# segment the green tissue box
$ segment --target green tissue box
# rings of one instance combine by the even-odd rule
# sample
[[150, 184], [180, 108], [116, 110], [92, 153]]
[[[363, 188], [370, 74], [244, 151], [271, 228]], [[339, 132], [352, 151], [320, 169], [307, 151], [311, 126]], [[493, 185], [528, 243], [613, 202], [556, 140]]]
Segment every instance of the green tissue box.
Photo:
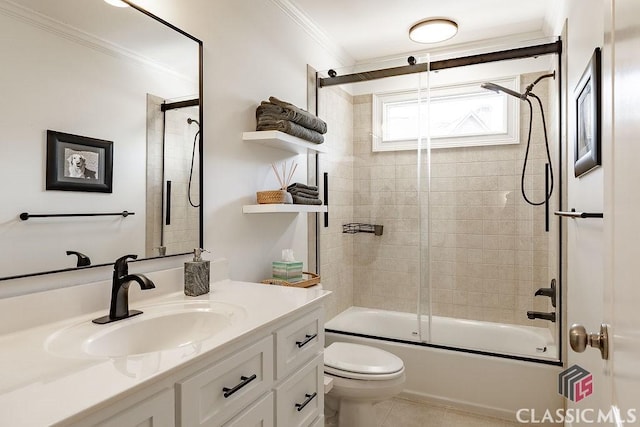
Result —
[[273, 261], [272, 264], [272, 274], [273, 278], [285, 280], [302, 280], [303, 276], [302, 275], [303, 262], [295, 262]]

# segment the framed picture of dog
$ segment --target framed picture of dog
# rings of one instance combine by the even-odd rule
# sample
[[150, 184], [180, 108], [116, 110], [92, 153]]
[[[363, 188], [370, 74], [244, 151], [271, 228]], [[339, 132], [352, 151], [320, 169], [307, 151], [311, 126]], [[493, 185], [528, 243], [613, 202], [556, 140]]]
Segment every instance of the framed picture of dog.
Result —
[[113, 160], [113, 142], [82, 136], [47, 130], [47, 154], [46, 177], [46, 190], [55, 190], [112, 193]]

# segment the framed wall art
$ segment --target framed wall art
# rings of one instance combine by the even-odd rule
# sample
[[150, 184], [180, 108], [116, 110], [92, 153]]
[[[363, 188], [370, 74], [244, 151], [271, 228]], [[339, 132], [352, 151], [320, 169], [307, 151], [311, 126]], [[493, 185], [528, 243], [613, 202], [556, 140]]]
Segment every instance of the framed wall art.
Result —
[[113, 160], [113, 142], [82, 136], [47, 130], [46, 190], [55, 190], [112, 193]]
[[576, 121], [575, 138], [575, 157], [574, 170], [575, 176], [579, 177], [592, 170], [601, 164], [601, 79], [600, 75], [601, 61], [600, 48], [596, 48], [587, 67], [582, 76], [575, 90]]

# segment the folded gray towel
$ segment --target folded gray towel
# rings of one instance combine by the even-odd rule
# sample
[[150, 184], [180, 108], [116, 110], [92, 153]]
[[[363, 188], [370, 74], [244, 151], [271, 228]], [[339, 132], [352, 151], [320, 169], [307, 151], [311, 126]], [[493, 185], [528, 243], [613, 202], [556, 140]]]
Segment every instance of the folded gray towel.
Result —
[[293, 200], [293, 204], [314, 205], [322, 205], [322, 201], [320, 199], [316, 198], [309, 198], [296, 195], [292, 195]]
[[296, 183], [289, 185], [286, 190], [300, 189], [309, 191], [318, 191], [318, 187], [316, 186], [312, 186], [300, 183]]
[[314, 198], [318, 198], [319, 196], [319, 191], [308, 190], [300, 189], [293, 189], [289, 190], [286, 190], [293, 195], [298, 195], [303, 197]]
[[269, 99], [269, 103], [264, 102], [260, 105], [268, 105], [280, 107], [283, 111], [282, 112], [288, 115], [287, 119], [303, 126], [309, 129], [312, 129], [324, 135], [327, 131], [327, 124], [323, 120], [312, 114], [290, 103], [278, 99], [278, 98], [271, 96]]
[[257, 131], [270, 130], [274, 130], [281, 131], [286, 133], [316, 144], [320, 144], [324, 142], [324, 137], [319, 133], [287, 120], [276, 120], [269, 118], [258, 118], [256, 129]]

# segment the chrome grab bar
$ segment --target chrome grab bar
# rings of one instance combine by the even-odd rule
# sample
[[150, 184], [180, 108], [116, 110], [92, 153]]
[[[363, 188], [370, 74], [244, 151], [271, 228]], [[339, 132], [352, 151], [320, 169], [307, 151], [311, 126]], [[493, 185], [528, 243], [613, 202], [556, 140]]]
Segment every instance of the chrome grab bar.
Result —
[[566, 211], [555, 211], [554, 214], [558, 216], [564, 217], [575, 218], [603, 218], [603, 213], [598, 213], [578, 212], [577, 212], [573, 210], [568, 212]]

